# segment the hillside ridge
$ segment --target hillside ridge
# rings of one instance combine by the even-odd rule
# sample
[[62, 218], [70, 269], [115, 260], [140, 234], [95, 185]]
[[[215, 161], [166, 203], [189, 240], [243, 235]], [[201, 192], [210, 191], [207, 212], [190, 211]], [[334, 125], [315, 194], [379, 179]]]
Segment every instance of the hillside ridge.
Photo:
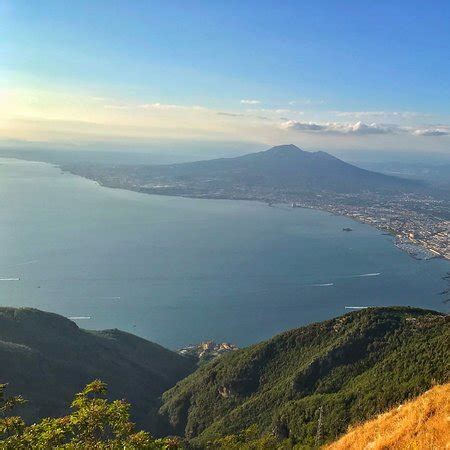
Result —
[[27, 421], [34, 421], [43, 417], [64, 414], [73, 395], [85, 385], [95, 379], [100, 378], [108, 384], [111, 398], [126, 398], [133, 404], [132, 417], [141, 426], [153, 432], [161, 431], [162, 426], [156, 415], [160, 394], [195, 369], [197, 361], [179, 355], [161, 346], [134, 335], [116, 329], [99, 331], [83, 330], [72, 321], [59, 315], [30, 308], [20, 308], [0, 307], [0, 383], [9, 383], [8, 390], [12, 395], [23, 395], [28, 401], [21, 412]]
[[159, 412], [171, 422], [174, 433], [184, 435], [198, 445], [204, 445], [229, 434], [240, 433], [252, 426], [257, 426], [262, 434], [273, 433], [280, 439], [290, 439], [303, 445], [313, 445], [316, 431], [318, 410], [322, 406], [328, 410], [323, 422], [325, 440], [333, 439], [346, 430], [348, 425], [365, 419], [413, 395], [417, 395], [429, 388], [434, 380], [445, 381], [448, 376], [447, 364], [449, 353], [445, 343], [450, 337], [448, 317], [440, 313], [413, 308], [394, 307], [390, 308], [371, 308], [282, 333], [269, 340], [229, 354], [202, 367], [163, 395], [163, 405]]
[[215, 444], [228, 435], [240, 436], [249, 429], [258, 436], [270, 436], [278, 442], [288, 441], [293, 445], [314, 446], [319, 412], [323, 407], [323, 443], [333, 441], [353, 425], [371, 418], [393, 406], [422, 393], [436, 383], [448, 382], [450, 328], [448, 315], [434, 311], [405, 307], [380, 307], [351, 312], [339, 317], [283, 332], [266, 341], [225, 354], [197, 368], [196, 359], [186, 358], [149, 341], [119, 330], [86, 331], [62, 316], [29, 308], [0, 308], [0, 349], [1, 383], [8, 382], [10, 395], [22, 395], [30, 401], [18, 411], [28, 422], [48, 416], [55, 417], [66, 413], [70, 399], [84, 384], [100, 378], [110, 387], [110, 399], [125, 398], [133, 405], [132, 416], [139, 426], [157, 435], [178, 435], [188, 439], [190, 444], [204, 448]]

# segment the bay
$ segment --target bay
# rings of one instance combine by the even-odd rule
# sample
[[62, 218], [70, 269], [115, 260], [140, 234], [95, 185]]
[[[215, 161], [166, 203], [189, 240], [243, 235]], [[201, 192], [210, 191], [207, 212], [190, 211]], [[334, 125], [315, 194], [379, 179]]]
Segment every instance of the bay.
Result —
[[[271, 207], [257, 202], [190, 199], [149, 195], [101, 187], [96, 183], [61, 171], [56, 167], [43, 163], [0, 158], [0, 304], [4, 306], [29, 306], [72, 317], [80, 327], [93, 329], [120, 328], [172, 348], [209, 339], [231, 342], [243, 346], [268, 338], [284, 330], [343, 314], [348, 306], [410, 305], [439, 310], [445, 309], [441, 292], [447, 286], [442, 278], [450, 269], [450, 262], [443, 260], [418, 261], [393, 246], [392, 238], [369, 226], [323, 212], [279, 205]], [[345, 227], [353, 228], [353, 232], [342, 232]]]

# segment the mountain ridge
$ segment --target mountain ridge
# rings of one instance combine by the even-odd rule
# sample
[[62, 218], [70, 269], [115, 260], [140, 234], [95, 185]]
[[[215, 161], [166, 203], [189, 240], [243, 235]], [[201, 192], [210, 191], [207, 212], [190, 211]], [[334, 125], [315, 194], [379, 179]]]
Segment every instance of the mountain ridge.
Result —
[[179, 355], [159, 345], [125, 332], [115, 329], [99, 331], [90, 331], [81, 329], [73, 322], [65, 317], [31, 308], [16, 308], [0, 307], [0, 383], [9, 383], [8, 390], [14, 395], [22, 394], [29, 402], [22, 408], [25, 419], [31, 421], [44, 417], [64, 414], [73, 395], [85, 385], [98, 377], [109, 384], [111, 398], [127, 398], [133, 404], [132, 417], [142, 426], [155, 432], [164, 427], [158, 420], [155, 412], [159, 405], [159, 395], [196, 368], [196, 361]]
[[139, 426], [157, 435], [182, 435], [196, 448], [220, 448], [219, 442], [231, 434], [235, 440], [251, 429], [255, 436], [307, 447], [314, 446], [319, 410], [323, 407], [323, 442], [331, 442], [344, 433], [348, 426], [370, 418], [411, 397], [419, 395], [436, 383], [448, 382], [448, 341], [450, 337], [449, 317], [441, 312], [405, 307], [383, 307], [360, 310], [332, 319], [283, 332], [266, 341], [225, 354], [198, 368], [194, 359], [186, 358], [149, 341], [119, 330], [89, 331], [80, 329], [75, 323], [64, 317], [30, 308], [0, 308], [0, 383], [9, 382], [8, 391], [12, 395], [20, 394], [30, 401], [17, 412], [28, 421], [65, 414], [71, 398], [83, 385], [97, 378], [108, 383], [111, 399], [125, 398], [133, 405], [132, 413]]
[[324, 440], [333, 440], [346, 430], [347, 426], [367, 419], [412, 395], [417, 395], [429, 388], [434, 381], [445, 382], [448, 376], [447, 365], [448, 353], [445, 343], [450, 336], [448, 317], [440, 313], [413, 308], [393, 307], [389, 308], [371, 308], [282, 333], [269, 340], [229, 354], [204, 366], [180, 382], [164, 394], [160, 413], [169, 419], [175, 433], [183, 434], [196, 445], [204, 446], [230, 434], [240, 435], [249, 427], [256, 427], [262, 435], [269, 434], [306, 446], [314, 446], [319, 409], [323, 406], [326, 412], [323, 421]]

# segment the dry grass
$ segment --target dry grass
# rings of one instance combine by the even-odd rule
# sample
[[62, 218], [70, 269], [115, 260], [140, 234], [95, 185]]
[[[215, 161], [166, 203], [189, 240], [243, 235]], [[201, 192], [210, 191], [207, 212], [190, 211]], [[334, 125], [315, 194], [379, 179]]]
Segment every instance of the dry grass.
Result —
[[334, 443], [325, 448], [331, 450], [386, 450], [397, 449], [419, 450], [450, 449], [450, 384], [434, 387], [422, 395], [415, 399], [378, 416], [377, 418], [358, 426], [352, 427], [347, 434]]

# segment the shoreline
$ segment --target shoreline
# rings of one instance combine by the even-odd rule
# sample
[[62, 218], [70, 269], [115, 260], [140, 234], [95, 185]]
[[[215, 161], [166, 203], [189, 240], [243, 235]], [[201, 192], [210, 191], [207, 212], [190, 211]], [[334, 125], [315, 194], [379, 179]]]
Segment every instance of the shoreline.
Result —
[[[442, 259], [450, 262], [450, 259], [440, 254], [433, 252], [427, 248], [411, 241], [406, 242], [402, 242], [403, 238], [382, 228], [380, 228], [351, 216], [343, 214], [339, 214], [335, 212], [324, 208], [309, 206], [296, 206], [291, 209], [301, 208], [299, 209], [308, 209], [325, 212], [334, 216], [347, 218], [355, 222], [369, 226], [374, 229], [383, 232], [382, 234], [393, 238], [392, 242], [395, 247], [407, 254], [414, 259], [420, 261], [426, 261], [434, 259]], [[290, 209], [289, 202], [275, 202], [262, 199], [253, 198], [202, 195], [202, 196], [175, 194], [171, 194], [147, 192], [139, 188], [133, 189], [129, 187], [107, 185], [96, 179], [87, 177], [70, 171], [70, 170], [60, 168], [63, 172], [80, 177], [87, 180], [93, 181], [102, 187], [112, 189], [121, 189], [127, 191], [148, 195], [156, 195], [166, 197], [170, 197], [203, 200], [217, 200], [240, 201], [246, 201], [257, 202], [272, 207], [276, 205], [282, 205]], [[424, 257], [418, 257], [417, 254], [422, 254]]]
[[[61, 169], [64, 173], [68, 173], [94, 182], [101, 187], [112, 189], [121, 189], [127, 191], [134, 192], [146, 195], [154, 195], [166, 197], [170, 197], [203, 200], [216, 200], [243, 201], [257, 202], [272, 207], [276, 205], [281, 205], [286, 206], [286, 209], [300, 209], [321, 211], [337, 217], [341, 217], [349, 219], [355, 222], [369, 226], [375, 230], [382, 231], [384, 235], [392, 237], [392, 244], [397, 248], [417, 261], [426, 261], [434, 259], [441, 259], [450, 262], [450, 259], [440, 254], [433, 252], [427, 248], [411, 241], [406, 242], [402, 242], [403, 238], [382, 228], [380, 228], [351, 216], [343, 214], [339, 214], [334, 211], [324, 208], [309, 206], [297, 206], [293, 207], [289, 206], [290, 202], [275, 202], [262, 199], [238, 197], [214, 196], [203, 195], [201, 196], [177, 194], [171, 194], [147, 192], [139, 188], [133, 189], [129, 187], [117, 186], [113, 186], [103, 183], [97, 179], [91, 178], [72, 172], [68, 169], [64, 169], [58, 166], [54, 166]], [[421, 252], [424, 257], [417, 257]]]
[[[133, 189], [132, 187], [108, 185], [93, 177], [89, 177], [72, 171], [68, 167], [55, 163], [17, 157], [4, 157], [0, 155], [0, 159], [9, 159], [21, 161], [36, 162], [50, 165], [55, 168], [59, 169], [63, 173], [67, 173], [93, 182], [102, 187], [112, 189], [118, 189], [126, 191], [149, 195], [155, 195], [167, 197], [174, 197], [190, 199], [245, 201], [259, 202], [270, 207], [278, 204], [290, 208], [290, 202], [282, 201], [277, 202], [272, 200], [255, 198], [222, 196], [202, 195], [175, 194], [159, 192], [149, 192], [143, 188], [137, 187]], [[338, 217], [343, 217], [362, 224], [367, 225], [393, 238], [392, 243], [395, 247], [407, 254], [414, 259], [420, 261], [426, 261], [434, 259], [442, 259], [450, 262], [450, 259], [441, 254], [432, 251], [419, 243], [410, 240], [391, 232], [359, 219], [346, 214], [340, 214], [332, 210], [315, 206], [300, 205], [293, 202], [296, 206], [291, 208], [311, 209], [328, 213]]]

